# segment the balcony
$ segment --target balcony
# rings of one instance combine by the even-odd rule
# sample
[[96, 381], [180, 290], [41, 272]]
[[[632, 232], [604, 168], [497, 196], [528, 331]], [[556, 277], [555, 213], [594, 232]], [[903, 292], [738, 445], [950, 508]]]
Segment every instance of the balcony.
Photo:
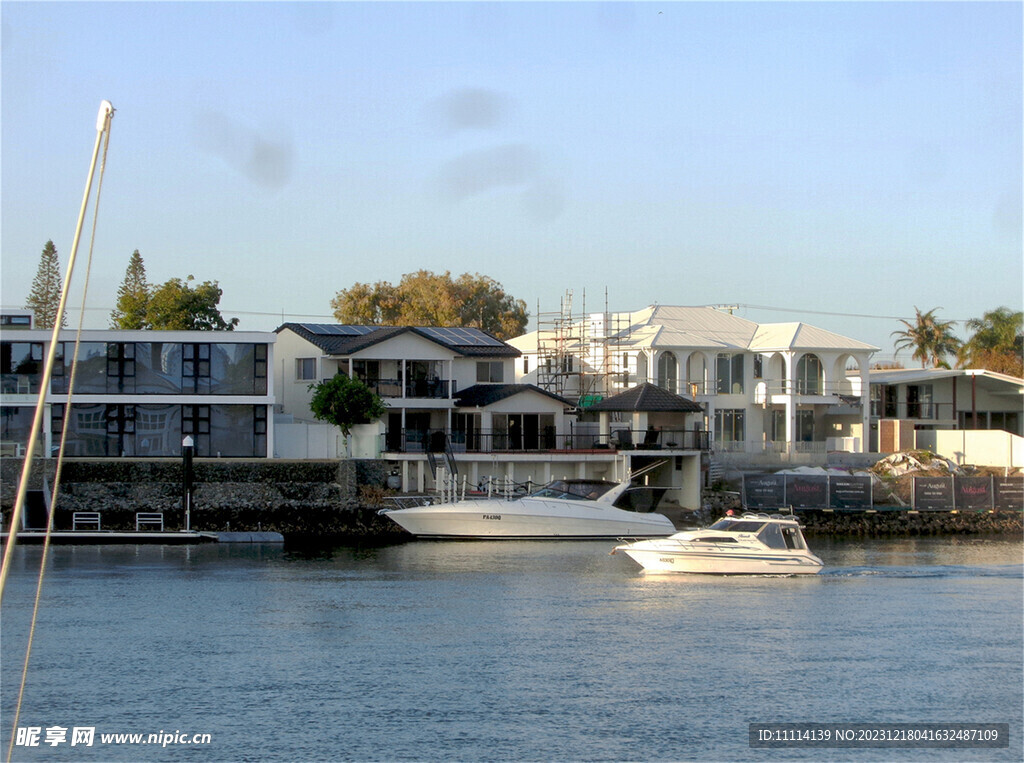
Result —
[[454, 383], [448, 380], [433, 378], [435, 379], [410, 380], [404, 383], [401, 379], [361, 379], [374, 393], [383, 398], [446, 399], [450, 397], [450, 393], [455, 391]]
[[383, 441], [382, 452], [399, 453], [424, 453], [430, 450], [436, 452], [444, 449], [446, 443], [453, 453], [522, 453], [583, 452], [629, 450], [710, 450], [708, 431], [689, 430], [649, 432], [645, 431], [616, 430], [609, 436], [594, 434], [558, 434], [540, 431], [510, 432], [506, 431], [460, 430], [450, 431], [435, 429], [422, 430], [406, 429], [398, 431], [389, 431], [382, 435]]

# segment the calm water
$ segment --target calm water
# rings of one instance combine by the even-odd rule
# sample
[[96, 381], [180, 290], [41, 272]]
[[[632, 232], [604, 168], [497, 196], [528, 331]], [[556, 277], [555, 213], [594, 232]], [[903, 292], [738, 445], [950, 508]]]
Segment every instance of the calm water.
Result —
[[[815, 578], [646, 576], [609, 542], [416, 542], [380, 548], [299, 552], [268, 547], [61, 547], [53, 549], [20, 726], [95, 726], [95, 746], [17, 747], [14, 760], [647, 760], [876, 759], [1021, 760], [1024, 674], [1022, 545], [1018, 540], [926, 540], [812, 543], [827, 569]], [[1008, 750], [768, 750], [748, 748], [748, 722], [1009, 722], [1012, 736]], [[2, 622], [2, 738], [5, 758], [40, 550], [22, 546], [5, 598]], [[210, 733], [211, 744], [166, 747], [98, 744], [99, 733]]]

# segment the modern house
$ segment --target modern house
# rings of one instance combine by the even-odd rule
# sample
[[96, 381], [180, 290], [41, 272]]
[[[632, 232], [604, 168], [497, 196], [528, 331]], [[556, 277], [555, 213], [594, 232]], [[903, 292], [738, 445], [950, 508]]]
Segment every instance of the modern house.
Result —
[[867, 399], [869, 360], [876, 347], [803, 323], [759, 324], [711, 307], [652, 306], [633, 313], [595, 313], [577, 318], [565, 315], [509, 342], [523, 353], [516, 366], [517, 378], [578, 402], [582, 418], [596, 402], [637, 385], [649, 383], [702, 405], [714, 452], [788, 459], [822, 459], [829, 450], [867, 452], [869, 423]]
[[[73, 385], [73, 404], [68, 406], [75, 332], [60, 331], [51, 382], [45, 396], [45, 412], [37, 455], [53, 455], [64, 437], [66, 457], [180, 457], [183, 437], [192, 436], [197, 457], [269, 457], [273, 434], [274, 390], [268, 372], [273, 362], [274, 334], [260, 332], [150, 331], [90, 330], [82, 333]], [[0, 423], [0, 447], [5, 456], [25, 453], [53, 332], [48, 330], [16, 329], [0, 328]]]
[[[390, 410], [381, 421], [354, 430], [351, 442], [337, 445], [326, 457], [349, 455], [393, 461], [404, 490], [425, 490], [436, 485], [441, 470], [473, 488], [488, 478], [503, 478], [519, 483], [542, 483], [557, 477], [617, 479], [637, 452], [621, 459], [606, 437], [602, 441], [596, 425], [579, 431], [575, 423], [575, 402], [533, 384], [515, 381], [514, 365], [520, 354], [515, 347], [475, 328], [393, 327], [287, 323], [277, 329], [275, 383], [280, 398], [277, 455], [284, 457], [306, 456], [323, 451], [322, 443], [312, 444], [317, 428], [310, 411], [311, 383], [342, 373], [362, 380], [382, 397]], [[291, 442], [282, 435], [294, 426], [305, 426], [307, 434]]]
[[872, 429], [871, 450], [886, 453], [913, 448], [924, 448], [967, 463], [998, 465], [1024, 465], [1024, 379], [981, 369], [930, 369], [885, 369], [870, 371], [870, 401]]

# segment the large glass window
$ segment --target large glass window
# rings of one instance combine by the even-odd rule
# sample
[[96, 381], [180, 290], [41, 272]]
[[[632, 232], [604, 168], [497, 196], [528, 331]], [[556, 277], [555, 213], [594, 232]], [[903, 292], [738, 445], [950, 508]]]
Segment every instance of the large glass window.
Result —
[[823, 376], [821, 360], [815, 354], [806, 354], [800, 358], [797, 364], [797, 394], [810, 395], [818, 395], [823, 394]]
[[674, 353], [670, 352], [664, 352], [659, 356], [658, 365], [657, 386], [673, 393], [678, 392], [678, 362]]
[[[27, 406], [5, 406], [0, 409], [0, 456], [14, 456], [23, 455], [28, 443], [34, 417], [34, 408]], [[39, 445], [42, 441], [42, 432], [37, 443], [36, 456], [45, 456]]]
[[154, 341], [135, 343], [135, 392], [141, 394], [178, 394], [181, 390], [181, 382], [182, 344], [176, 343]]
[[745, 411], [741, 409], [716, 409], [715, 414], [715, 434], [716, 446], [724, 450], [734, 450], [741, 449], [745, 439]]
[[718, 394], [744, 394], [744, 356], [740, 354], [718, 353], [716, 359], [716, 367], [717, 389]]
[[31, 342], [1, 342], [0, 347], [0, 377], [2, 377], [2, 391], [7, 394], [38, 394], [42, 367], [43, 343]]

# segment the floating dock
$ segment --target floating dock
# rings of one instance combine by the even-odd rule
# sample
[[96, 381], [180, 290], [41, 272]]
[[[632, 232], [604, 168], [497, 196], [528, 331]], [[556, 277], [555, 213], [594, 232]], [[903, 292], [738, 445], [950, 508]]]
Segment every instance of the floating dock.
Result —
[[[285, 538], [278, 532], [209, 532], [187, 531], [110, 531], [78, 530], [76, 531], [54, 531], [50, 533], [50, 543], [54, 545], [89, 544], [158, 544], [241, 543], [283, 543]], [[33, 530], [24, 530], [17, 533], [16, 541], [20, 544], [42, 544], [46, 536], [45, 531]], [[0, 534], [0, 543], [6, 543], [9, 534], [4, 532]]]

